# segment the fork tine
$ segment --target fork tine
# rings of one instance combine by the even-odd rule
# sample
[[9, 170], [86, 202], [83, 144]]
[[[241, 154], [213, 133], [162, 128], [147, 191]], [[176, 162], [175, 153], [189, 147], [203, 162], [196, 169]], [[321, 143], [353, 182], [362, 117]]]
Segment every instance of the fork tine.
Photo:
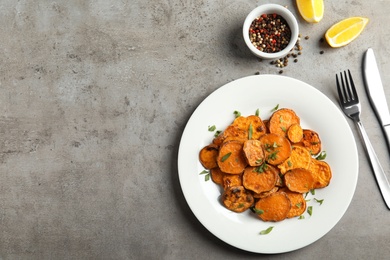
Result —
[[340, 71], [340, 75], [336, 74], [336, 81], [337, 89], [339, 97], [341, 104], [344, 104], [352, 102], [354, 103], [359, 101], [356, 89], [350, 70], [347, 70], [347, 71], [341, 72]]
[[342, 72], [340, 72], [340, 76], [342, 80], [343, 91], [344, 95], [345, 99], [344, 97], [345, 102], [347, 102], [351, 100], [351, 92], [349, 86], [348, 79], [346, 73], [346, 71], [344, 71], [344, 77]]
[[350, 70], [348, 70], [350, 85], [350, 89], [351, 87], [352, 93], [351, 100], [359, 101], [355, 85], [354, 84], [352, 76]]
[[336, 75], [336, 82], [338, 94], [340, 103], [345, 103], [345, 99], [342, 93], [340, 84], [337, 73]]

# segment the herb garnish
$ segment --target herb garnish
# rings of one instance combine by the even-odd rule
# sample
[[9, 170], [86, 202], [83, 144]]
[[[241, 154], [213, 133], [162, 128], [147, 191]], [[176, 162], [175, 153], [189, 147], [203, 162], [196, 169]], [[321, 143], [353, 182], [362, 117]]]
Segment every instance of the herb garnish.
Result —
[[319, 199], [314, 198], [314, 200], [320, 204], [321, 206], [322, 204], [324, 200], [324, 199], [319, 200]]
[[282, 145], [278, 145], [275, 141], [273, 144], [268, 144], [267, 142], [264, 146], [264, 147], [267, 152], [271, 152], [272, 151], [276, 148], [280, 147]]
[[314, 207], [310, 206], [307, 208], [307, 213], [311, 216], [312, 216], [312, 212], [313, 208]]
[[256, 164], [260, 165], [261, 164], [264, 162], [262, 158], [261, 158], [257, 160], [256, 159]]
[[264, 211], [260, 209], [254, 208], [256, 207], [251, 207], [252, 212], [258, 215], [260, 215], [264, 213]]
[[212, 132], [216, 130], [216, 126], [214, 125], [212, 126], [208, 126], [208, 131]]
[[254, 169], [255, 172], [262, 173], [266, 170], [267, 170], [268, 166], [267, 165], [264, 161], [262, 164]]
[[206, 170], [204, 170], [198, 175], [205, 175], [204, 180], [207, 181], [210, 179], [210, 172]]
[[229, 158], [232, 153], [230, 152], [226, 154], [221, 158], [221, 162], [223, 162]]
[[239, 203], [239, 206], [238, 204], [237, 208], [241, 208], [245, 206], [244, 203]]
[[241, 114], [239, 111], [238, 111], [234, 111], [234, 114], [236, 118], [242, 115]]
[[268, 234], [272, 231], [273, 227], [274, 226], [270, 226], [270, 227], [264, 230], [260, 231], [260, 235], [264, 235]]
[[278, 104], [270, 111], [273, 112], [275, 111], [278, 110], [279, 106], [279, 104]]
[[324, 160], [326, 157], [326, 151], [322, 151], [315, 159], [320, 160]]
[[250, 123], [248, 131], [248, 139], [251, 140], [252, 138], [253, 132], [253, 128], [252, 123]]
[[260, 114], [260, 110], [258, 108], [255, 113], [256, 116], [259, 116]]
[[280, 151], [276, 151], [272, 152], [272, 153], [268, 155], [268, 159], [271, 160], [276, 160], [277, 158], [277, 153]]

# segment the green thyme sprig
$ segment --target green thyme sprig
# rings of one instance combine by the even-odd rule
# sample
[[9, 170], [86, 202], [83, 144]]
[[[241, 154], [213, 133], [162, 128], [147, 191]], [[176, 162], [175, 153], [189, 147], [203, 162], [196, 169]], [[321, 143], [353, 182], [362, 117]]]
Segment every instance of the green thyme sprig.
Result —
[[210, 177], [210, 172], [208, 170], [204, 170], [198, 175], [204, 175], [205, 176], [204, 179], [205, 181], [209, 181]]

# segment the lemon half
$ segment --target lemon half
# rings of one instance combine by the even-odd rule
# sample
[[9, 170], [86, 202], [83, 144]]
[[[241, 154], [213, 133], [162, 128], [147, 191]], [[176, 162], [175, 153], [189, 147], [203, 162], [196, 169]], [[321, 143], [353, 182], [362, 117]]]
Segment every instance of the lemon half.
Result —
[[299, 12], [303, 19], [310, 23], [317, 23], [323, 18], [324, 10], [324, 4], [323, 0], [296, 0], [297, 7]]
[[341, 47], [347, 45], [359, 36], [367, 24], [370, 19], [363, 17], [350, 17], [339, 22], [330, 27], [325, 33], [325, 37], [328, 43], [332, 47]]

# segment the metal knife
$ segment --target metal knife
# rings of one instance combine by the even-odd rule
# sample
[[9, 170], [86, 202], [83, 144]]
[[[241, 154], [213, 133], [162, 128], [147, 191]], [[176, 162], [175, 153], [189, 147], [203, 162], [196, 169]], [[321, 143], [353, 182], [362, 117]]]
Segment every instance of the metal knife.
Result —
[[[381, 79], [379, 71], [373, 50], [370, 48], [364, 53], [363, 66], [363, 72], [366, 89], [370, 102], [379, 120], [384, 133], [386, 137], [386, 141], [389, 149], [390, 149], [390, 115]], [[372, 164], [376, 179], [384, 200], [385, 200], [387, 206], [390, 210], [390, 185], [384, 172], [380, 164], [376, 166]]]
[[371, 105], [375, 112], [383, 130], [384, 135], [386, 136], [386, 142], [390, 151], [390, 115], [388, 106], [379, 71], [373, 49], [369, 48], [364, 54], [363, 65], [363, 72], [366, 89]]

